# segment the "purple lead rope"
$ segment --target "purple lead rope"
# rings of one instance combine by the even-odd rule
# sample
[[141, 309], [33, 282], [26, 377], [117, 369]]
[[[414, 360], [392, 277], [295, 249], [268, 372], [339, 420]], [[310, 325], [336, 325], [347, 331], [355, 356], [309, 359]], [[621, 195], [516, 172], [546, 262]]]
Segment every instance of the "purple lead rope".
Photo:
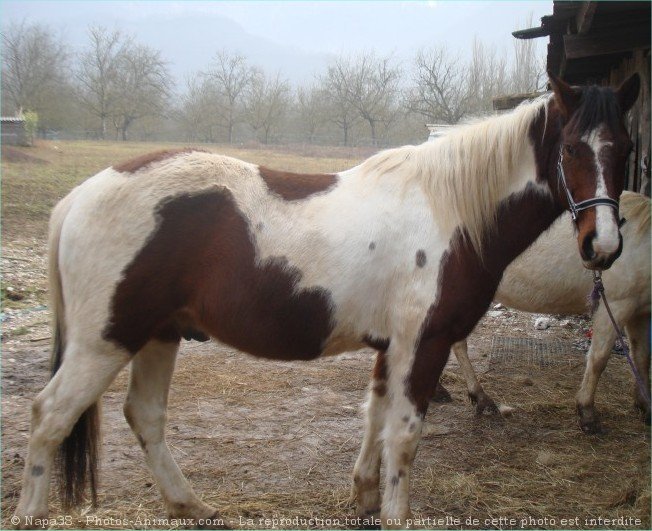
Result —
[[594, 285], [589, 297], [591, 313], [594, 313], [597, 308], [601, 298], [610, 319], [615, 330], [622, 349], [623, 354], [626, 358], [635, 377], [640, 393], [645, 400], [649, 409], [650, 405], [650, 398], [644, 382], [629, 353], [629, 349], [624, 340], [623, 335], [614, 318], [606, 298], [605, 293], [604, 286], [602, 282], [601, 273], [598, 271], [593, 271], [593, 279]]

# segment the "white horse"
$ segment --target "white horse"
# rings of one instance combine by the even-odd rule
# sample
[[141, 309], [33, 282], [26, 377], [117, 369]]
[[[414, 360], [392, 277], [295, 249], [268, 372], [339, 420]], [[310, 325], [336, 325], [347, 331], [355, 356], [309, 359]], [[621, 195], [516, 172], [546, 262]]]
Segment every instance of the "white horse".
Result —
[[[564, 214], [506, 269], [494, 298], [498, 302], [520, 311], [569, 315], [587, 313], [587, 297], [593, 286], [592, 273], [583, 267], [575, 251], [575, 238], [569, 214]], [[620, 211], [626, 222], [622, 228], [623, 248], [621, 256], [610, 269], [603, 272], [603, 280], [608, 300], [618, 326], [626, 332], [630, 345], [632, 358], [650, 393], [650, 343], [650, 198], [640, 194], [625, 191], [620, 198]], [[600, 376], [606, 365], [617, 336], [604, 306], [601, 302], [593, 316], [593, 338], [586, 359], [586, 367], [583, 380], [576, 397], [580, 426], [587, 433], [601, 432], [599, 419], [594, 407], [595, 390]], [[476, 410], [480, 415], [485, 409], [497, 411], [495, 403], [485, 392], [478, 380], [468, 357], [467, 344], [466, 339], [452, 346], [467, 384], [469, 397], [476, 405]], [[635, 385], [634, 394], [636, 406], [644, 412], [649, 424], [650, 413], [648, 404]]]
[[[368, 416], [361, 452], [353, 472], [358, 515], [379, 515], [384, 527], [408, 525], [410, 476], [427, 407], [453, 343], [466, 337], [488, 308], [505, 267], [567, 208], [586, 206], [579, 214], [577, 246], [587, 268], [608, 268], [620, 254], [621, 242], [615, 208], [624, 184], [626, 157], [632, 146], [622, 119], [638, 95], [640, 79], [634, 75], [617, 90], [594, 86], [576, 89], [553, 77], [554, 97], [548, 96], [508, 114], [463, 127], [436, 141], [382, 152], [353, 169], [332, 175], [298, 175], [278, 172], [227, 157], [195, 151], [156, 153], [108, 168], [74, 189], [54, 210], [50, 228], [50, 279], [55, 319], [54, 376], [33, 404], [32, 427], [16, 518], [24, 525], [48, 514], [48, 493], [54, 456], [60, 445], [64, 502], [69, 505], [81, 501], [88, 478], [94, 493], [98, 400], [120, 370], [131, 362], [131, 379], [124, 411], [171, 516], [213, 521], [217, 510], [201, 501], [181, 473], [167, 447], [164, 434], [168, 391], [181, 337], [215, 337], [243, 351], [265, 358], [306, 360], [372, 345], [381, 350], [369, 395]], [[384, 449], [386, 483], [381, 506], [380, 461]]]

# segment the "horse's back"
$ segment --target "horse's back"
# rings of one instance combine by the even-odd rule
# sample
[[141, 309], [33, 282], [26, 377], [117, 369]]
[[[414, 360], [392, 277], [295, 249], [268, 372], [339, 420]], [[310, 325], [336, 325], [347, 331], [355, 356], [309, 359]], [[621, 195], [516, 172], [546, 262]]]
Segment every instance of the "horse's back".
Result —
[[[77, 187], [62, 203], [68, 204], [60, 240], [60, 261], [69, 321], [87, 329], [101, 329], [102, 337], [135, 354], [152, 338], [171, 342], [200, 331], [250, 353], [276, 358], [309, 359], [318, 356], [332, 330], [332, 302], [328, 290], [316, 286], [299, 288], [302, 272], [282, 256], [261, 260], [255, 232], [274, 232], [273, 210], [278, 218], [279, 204], [323, 190], [301, 175], [285, 174], [286, 182], [279, 183], [280, 176], [268, 171], [267, 182], [258, 167], [235, 159], [201, 152], [181, 152], [160, 158], [148, 156], [102, 171]], [[312, 187], [306, 194], [288, 185]], [[276, 223], [292, 223], [289, 207], [285, 218]]]

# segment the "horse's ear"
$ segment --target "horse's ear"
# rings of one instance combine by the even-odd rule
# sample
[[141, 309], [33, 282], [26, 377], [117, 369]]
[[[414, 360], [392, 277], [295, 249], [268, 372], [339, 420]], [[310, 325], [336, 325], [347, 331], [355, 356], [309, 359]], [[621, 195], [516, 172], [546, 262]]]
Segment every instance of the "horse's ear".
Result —
[[616, 95], [618, 99], [623, 114], [629, 111], [635, 102], [638, 96], [640, 88], [640, 77], [638, 73], [635, 73], [624, 81], [616, 91]]
[[549, 80], [553, 91], [556, 102], [565, 120], [569, 118], [578, 107], [581, 99], [581, 90], [572, 87], [550, 71], [548, 71]]

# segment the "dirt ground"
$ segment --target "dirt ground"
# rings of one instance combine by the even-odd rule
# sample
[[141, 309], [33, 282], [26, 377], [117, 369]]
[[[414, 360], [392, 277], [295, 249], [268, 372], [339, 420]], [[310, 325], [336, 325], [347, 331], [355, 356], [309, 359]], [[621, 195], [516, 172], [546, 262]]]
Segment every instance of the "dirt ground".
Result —
[[[492, 338], [499, 334], [515, 337], [559, 338], [582, 347], [587, 321], [554, 319], [549, 330], [534, 331], [532, 315], [505, 310], [495, 317], [485, 317], [471, 340], [470, 353], [487, 391], [498, 401], [516, 408], [512, 417], [476, 416], [465, 396], [465, 386], [453, 359], [443, 380], [453, 396], [453, 403], [432, 405], [417, 459], [412, 491], [414, 516], [444, 519], [432, 528], [650, 528], [649, 431], [631, 407], [629, 371], [622, 357], [613, 356], [600, 384], [597, 401], [608, 433], [600, 437], [582, 435], [575, 419], [573, 396], [582, 374], [583, 354], [571, 349], [563, 362], [542, 368], [531, 363], [494, 363], [490, 356]], [[311, 362], [283, 363], [258, 360], [219, 344], [183, 343], [172, 387], [167, 433], [172, 453], [202, 498], [220, 508], [227, 523], [234, 527], [260, 528], [281, 527], [340, 528], [353, 513], [348, 498], [350, 475], [361, 442], [362, 416], [360, 410], [373, 360], [373, 351], [363, 351]], [[18, 497], [28, 435], [30, 401], [48, 380], [48, 310], [42, 306], [4, 313], [2, 371], [2, 528], [6, 528]], [[74, 528], [174, 528], [176, 523], [166, 521], [163, 505], [145, 465], [141, 450], [121, 414], [128, 373], [124, 371], [103, 398], [104, 439], [99, 508], [84, 507], [72, 515]], [[591, 525], [588, 519], [638, 518], [638, 524]], [[298, 526], [259, 519], [310, 517]], [[58, 501], [52, 496], [52, 515], [59, 515]], [[516, 518], [514, 526], [499, 518]], [[563, 525], [562, 518], [579, 520]]]
[[[446, 528], [650, 529], [650, 431], [633, 408], [631, 376], [625, 360], [614, 354], [599, 384], [596, 401], [606, 434], [587, 437], [578, 427], [573, 399], [582, 377], [588, 319], [553, 317], [548, 330], [534, 330], [534, 315], [501, 309], [484, 318], [470, 339], [470, 356], [488, 395], [515, 409], [513, 416], [477, 415], [466, 397], [466, 388], [455, 360], [451, 359], [443, 380], [454, 401], [431, 406], [417, 456], [411, 490], [415, 527]], [[354, 510], [348, 501], [351, 473], [362, 437], [362, 405], [374, 354], [370, 349], [312, 362], [281, 363], [259, 360], [219, 344], [183, 343], [172, 386], [167, 433], [170, 450], [199, 495], [220, 510], [226, 524], [236, 528], [345, 528]], [[2, 529], [7, 528], [18, 498], [28, 437], [30, 402], [47, 382], [50, 332], [48, 327], [49, 313], [45, 302], [45, 248], [42, 236], [19, 237], [20, 223], [14, 223], [14, 230], [3, 246], [2, 383]], [[123, 371], [103, 398], [103, 444], [99, 507], [83, 506], [53, 528], [177, 528], [182, 523], [166, 520], [163, 504], [144, 462], [143, 454], [121, 413], [129, 374]], [[530, 356], [502, 358], [495, 355], [496, 338], [557, 340], [563, 353], [545, 364]], [[51, 496], [51, 516], [62, 516], [54, 491]]]

